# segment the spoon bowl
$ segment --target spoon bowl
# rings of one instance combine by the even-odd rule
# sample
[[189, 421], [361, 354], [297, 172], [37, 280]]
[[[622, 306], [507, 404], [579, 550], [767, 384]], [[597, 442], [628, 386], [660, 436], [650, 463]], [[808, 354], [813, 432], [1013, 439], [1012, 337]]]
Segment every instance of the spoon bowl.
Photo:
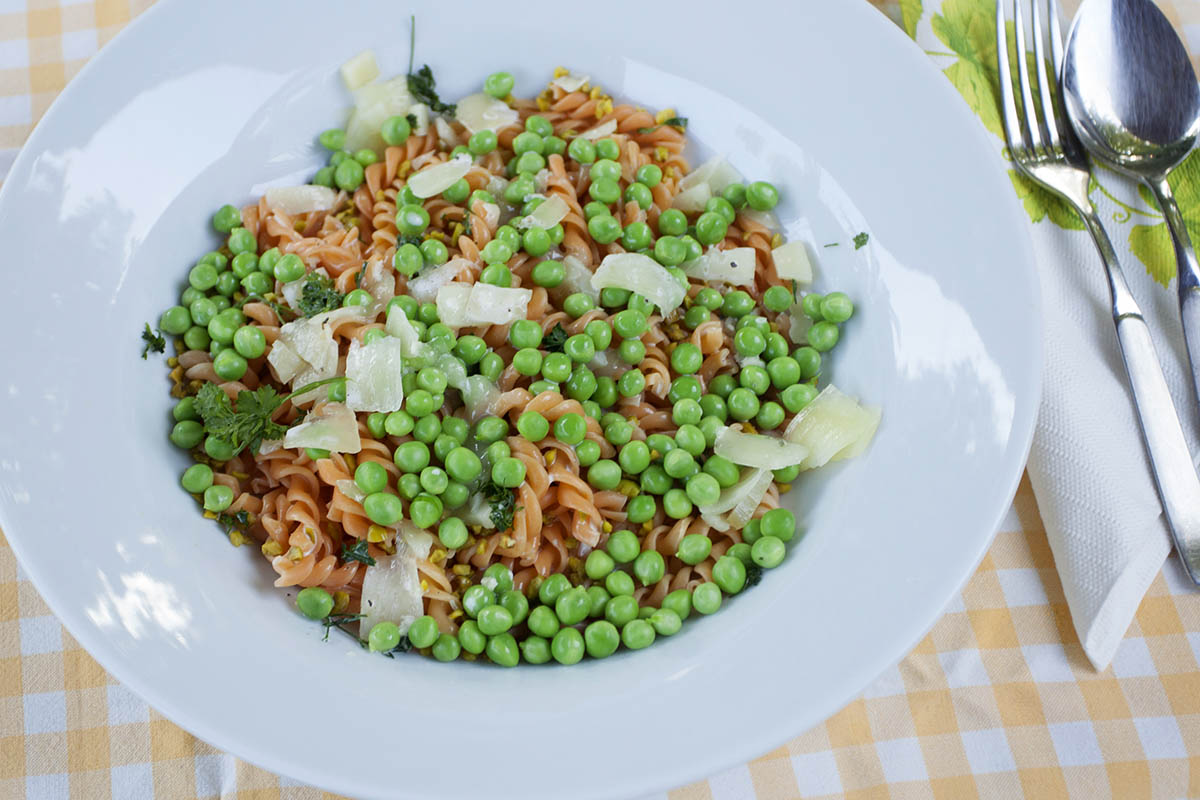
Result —
[[1137, 177], [1163, 177], [1191, 152], [1200, 133], [1200, 88], [1186, 49], [1167, 19], [1151, 0], [1084, 0], [1068, 37], [1063, 67], [1062, 83], [1067, 113], [1081, 141], [1096, 158], [1118, 170]]

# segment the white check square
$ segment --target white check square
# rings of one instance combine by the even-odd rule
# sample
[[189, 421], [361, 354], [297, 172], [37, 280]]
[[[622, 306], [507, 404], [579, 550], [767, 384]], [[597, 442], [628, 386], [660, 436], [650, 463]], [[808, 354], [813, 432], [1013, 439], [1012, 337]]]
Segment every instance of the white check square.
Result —
[[792, 756], [792, 763], [801, 795], [831, 795], [843, 793], [843, 788], [835, 758], [830, 750]]

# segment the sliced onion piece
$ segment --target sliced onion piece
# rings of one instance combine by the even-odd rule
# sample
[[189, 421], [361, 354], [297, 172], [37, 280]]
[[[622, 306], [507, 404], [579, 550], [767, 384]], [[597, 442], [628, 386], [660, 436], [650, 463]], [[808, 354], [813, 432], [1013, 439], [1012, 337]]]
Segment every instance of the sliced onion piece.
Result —
[[674, 197], [671, 206], [686, 213], [695, 213], [704, 211], [706, 204], [714, 194], [706, 183], [701, 183], [681, 191]]
[[579, 137], [590, 141], [594, 141], [612, 134], [617, 130], [617, 123], [615, 119], [611, 119], [579, 134]]
[[413, 621], [424, 613], [416, 555], [401, 536], [397, 538], [395, 554], [379, 556], [373, 566], [367, 566], [363, 578], [360, 610], [363, 615], [359, 629], [366, 634], [377, 622], [388, 621], [395, 623], [400, 629], [402, 634], [407, 632]]
[[717, 156], [702, 164], [680, 180], [678, 185], [681, 192], [702, 184], [706, 184], [713, 195], [718, 195], [729, 185], [740, 182], [742, 178], [741, 174], [721, 156]]
[[440, 288], [453, 280], [463, 269], [469, 269], [473, 263], [461, 257], [457, 257], [431, 270], [426, 271], [408, 282], [408, 293], [420, 302], [433, 302]]
[[755, 279], [756, 255], [754, 248], [744, 247], [723, 250], [711, 247], [699, 257], [681, 265], [681, 269], [690, 276], [703, 280], [718, 280], [737, 285], [752, 285]]
[[570, 71], [563, 75], [558, 76], [549, 82], [553, 85], [558, 86], [568, 93], [576, 91], [586, 85], [590, 80], [589, 76]]
[[569, 212], [569, 207], [560, 195], [552, 195], [538, 206], [531, 214], [515, 221], [514, 226], [518, 228], [536, 228], [549, 229], [566, 217]]
[[634, 253], [620, 253], [606, 256], [592, 276], [592, 286], [597, 290], [610, 287], [623, 288], [640, 294], [659, 307], [664, 315], [678, 307], [686, 296], [686, 290], [672, 274], [650, 257]]
[[473, 133], [482, 130], [496, 131], [500, 129], [518, 123], [519, 113], [505, 103], [484, 93], [477, 93], [466, 96], [457, 102], [455, 110], [455, 118]]
[[414, 195], [422, 199], [437, 196], [465, 176], [472, 166], [472, 158], [464, 153], [450, 160], [437, 164], [417, 172], [408, 179], [407, 186]]
[[806, 246], [803, 241], [791, 241], [773, 249], [772, 254], [777, 274], [780, 278], [794, 280], [804, 284], [811, 283], [813, 279], [813, 270]]
[[360, 503], [365, 499], [366, 494], [353, 479], [338, 479], [334, 485], [339, 491], [348, 498], [356, 502]]
[[780, 438], [758, 434], [751, 434], [724, 427], [717, 433], [714, 444], [714, 452], [738, 465], [777, 470], [799, 465], [808, 454], [808, 447]]
[[300, 185], [302, 186], [279, 187], [267, 189], [264, 198], [269, 206], [289, 215], [293, 215], [315, 211], [332, 209], [337, 195], [334, 189], [328, 187], [312, 185]]
[[809, 452], [800, 465], [802, 469], [813, 469], [830, 462], [852, 457], [861, 453], [871, 441], [878, 427], [881, 417], [880, 409], [863, 407], [857, 400], [843, 393], [831, 384], [797, 414], [784, 431], [784, 438], [807, 447]]
[[372, 50], [364, 50], [341, 65], [340, 72], [344, 83], [349, 90], [353, 91], [374, 80], [379, 76], [380, 72], [376, 62], [375, 56]]
[[398, 338], [384, 337], [366, 346], [353, 340], [346, 358], [346, 404], [352, 411], [389, 412], [400, 409], [404, 399], [402, 379], [404, 345]]
[[303, 422], [288, 429], [284, 439], [284, 446], [288, 448], [316, 448], [342, 453], [357, 453], [361, 451], [361, 442], [355, 413], [341, 403], [326, 403], [309, 414]]

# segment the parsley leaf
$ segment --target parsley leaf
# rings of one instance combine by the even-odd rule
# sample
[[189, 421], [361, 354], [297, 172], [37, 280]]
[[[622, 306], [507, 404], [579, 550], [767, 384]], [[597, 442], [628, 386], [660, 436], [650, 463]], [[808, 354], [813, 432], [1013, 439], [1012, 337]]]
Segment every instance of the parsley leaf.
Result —
[[336, 628], [343, 631], [357, 640], [359, 638], [354, 633], [348, 630], [345, 626], [363, 618], [364, 614], [344, 614], [340, 615], [331, 615], [326, 618], [322, 622], [326, 631], [321, 641], [328, 641], [329, 633], [331, 629]]
[[757, 585], [762, 579], [763, 569], [756, 564], [752, 563], [746, 566], [746, 572], [745, 589]]
[[261, 386], [253, 391], [242, 391], [238, 393], [236, 409], [224, 391], [214, 383], [206, 383], [196, 395], [195, 408], [203, 420], [206, 433], [231, 444], [234, 456], [247, 447], [256, 453], [261, 441], [282, 438], [288, 426], [275, 422], [271, 418], [275, 411], [289, 398], [345, 378], [338, 377], [308, 384], [286, 395], [281, 395], [271, 386]]
[[416, 115], [412, 113], [407, 113], [405, 119], [409, 123], [410, 129], [414, 129], [414, 131], [417, 126], [418, 122]]
[[424, 239], [420, 234], [414, 234], [412, 235], [401, 235], [397, 237], [396, 246], [398, 248], [405, 244], [412, 244], [418, 247], [423, 243]]
[[545, 334], [541, 347], [549, 352], [562, 352], [568, 336], [567, 332], [560, 323], [554, 326], [550, 331]]
[[298, 304], [300, 312], [306, 317], [310, 318], [320, 313], [334, 310], [341, 307], [344, 296], [334, 288], [332, 279], [315, 272], [310, 272], [301, 289], [301, 296]]
[[861, 232], [853, 238], [856, 251], [867, 244], [869, 238], [869, 234], [865, 232]]
[[436, 81], [429, 66], [424, 64], [415, 74], [410, 71], [407, 77], [407, 84], [410, 94], [419, 102], [426, 104], [433, 112], [454, 115], [455, 105], [443, 103], [438, 96], [436, 89]]
[[250, 522], [249, 513], [245, 510], [241, 510], [234, 514], [220, 514], [217, 519], [218, 524], [228, 533], [237, 530], [244, 532], [248, 529]]
[[839, 244], [838, 242], [834, 242], [832, 243], [828, 243], [822, 246], [825, 248], [837, 247]]
[[649, 134], [664, 126], [674, 127], [682, 131], [686, 130], [688, 123], [688, 119], [683, 117], [672, 117], [657, 125], [649, 127], [645, 127], [637, 129], [637, 134]]
[[368, 552], [368, 545], [367, 541], [359, 539], [351, 547], [343, 544], [341, 555], [343, 562], [356, 561], [371, 566], [375, 565], [376, 561]]
[[152, 330], [147, 322], [141, 334], [141, 338], [145, 342], [142, 353], [142, 359], [146, 360], [150, 352], [160, 353], [164, 352], [166, 343], [164, 338], [160, 332], [156, 332]]
[[516, 496], [513, 490], [500, 486], [493, 481], [489, 481], [480, 488], [481, 495], [490, 503], [489, 517], [500, 533], [512, 527], [514, 514], [516, 510], [515, 505]]

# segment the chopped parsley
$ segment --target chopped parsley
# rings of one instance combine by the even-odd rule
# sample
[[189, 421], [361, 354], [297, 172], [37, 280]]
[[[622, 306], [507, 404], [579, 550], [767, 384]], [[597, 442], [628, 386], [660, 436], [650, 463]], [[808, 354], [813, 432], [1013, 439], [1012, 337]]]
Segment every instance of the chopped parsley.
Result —
[[341, 553], [341, 558], [343, 562], [356, 561], [371, 566], [375, 565], [376, 561], [368, 552], [368, 544], [366, 540], [359, 539], [351, 546], [343, 545]]
[[746, 572], [745, 589], [757, 585], [762, 579], [763, 569], [756, 564], [752, 563], [746, 566]]
[[340, 615], [331, 615], [322, 620], [325, 630], [322, 641], [328, 641], [329, 631], [334, 628], [341, 630], [354, 638], [358, 641], [358, 636], [353, 632], [344, 627], [363, 618], [364, 614], [342, 614]]
[[867, 244], [869, 238], [869, 234], [865, 232], [861, 232], [853, 237], [853, 240], [856, 250], [860, 249]]
[[160, 332], [154, 332], [147, 322], [141, 334], [144, 345], [142, 353], [142, 359], [147, 360], [149, 352], [161, 353], [165, 351], [165, 339]]
[[499, 533], [505, 531], [512, 527], [514, 515], [516, 510], [515, 505], [516, 496], [513, 490], [501, 486], [490, 480], [480, 488], [481, 494], [490, 504], [489, 516]]
[[300, 299], [298, 304], [300, 313], [309, 318], [321, 313], [341, 308], [344, 296], [334, 288], [333, 280], [328, 277], [315, 272], [310, 272], [302, 286]]
[[569, 336], [567, 332], [560, 323], [554, 326], [550, 331], [545, 334], [541, 345], [543, 349], [549, 352], [562, 352], [566, 341]]
[[637, 129], [637, 134], [649, 134], [664, 126], [674, 127], [680, 130], [681, 132], [686, 130], [688, 123], [688, 119], [684, 117], [672, 117], [657, 125]]
[[407, 113], [405, 118], [409, 125], [411, 130], [417, 128], [418, 121], [416, 115], [412, 113]]
[[424, 64], [415, 74], [411, 70], [407, 76], [407, 85], [410, 93], [417, 101], [426, 104], [433, 112], [454, 115], [455, 105], [443, 103], [438, 96], [436, 89], [436, 81], [429, 66]]
[[238, 393], [236, 408], [222, 389], [216, 383], [205, 383], [196, 395], [195, 408], [203, 420], [206, 433], [228, 443], [233, 449], [234, 456], [247, 447], [256, 453], [261, 441], [282, 438], [288, 426], [274, 422], [271, 418], [275, 411], [286, 401], [292, 397], [345, 378], [332, 378], [308, 384], [286, 395], [281, 395], [271, 386], [261, 386], [253, 391], [244, 390]]
[[405, 244], [411, 244], [418, 247], [423, 243], [424, 239], [422, 235], [418, 234], [411, 235], [401, 235], [397, 237], [396, 246], [398, 248]]
[[823, 246], [823, 247], [828, 248], [840, 246], [838, 242], [834, 242], [832, 243], [828, 243], [824, 245]]
[[245, 510], [241, 510], [233, 514], [220, 514], [217, 519], [218, 524], [224, 529], [226, 533], [230, 533], [235, 530], [245, 532], [248, 528], [250, 524], [250, 518], [249, 513]]

